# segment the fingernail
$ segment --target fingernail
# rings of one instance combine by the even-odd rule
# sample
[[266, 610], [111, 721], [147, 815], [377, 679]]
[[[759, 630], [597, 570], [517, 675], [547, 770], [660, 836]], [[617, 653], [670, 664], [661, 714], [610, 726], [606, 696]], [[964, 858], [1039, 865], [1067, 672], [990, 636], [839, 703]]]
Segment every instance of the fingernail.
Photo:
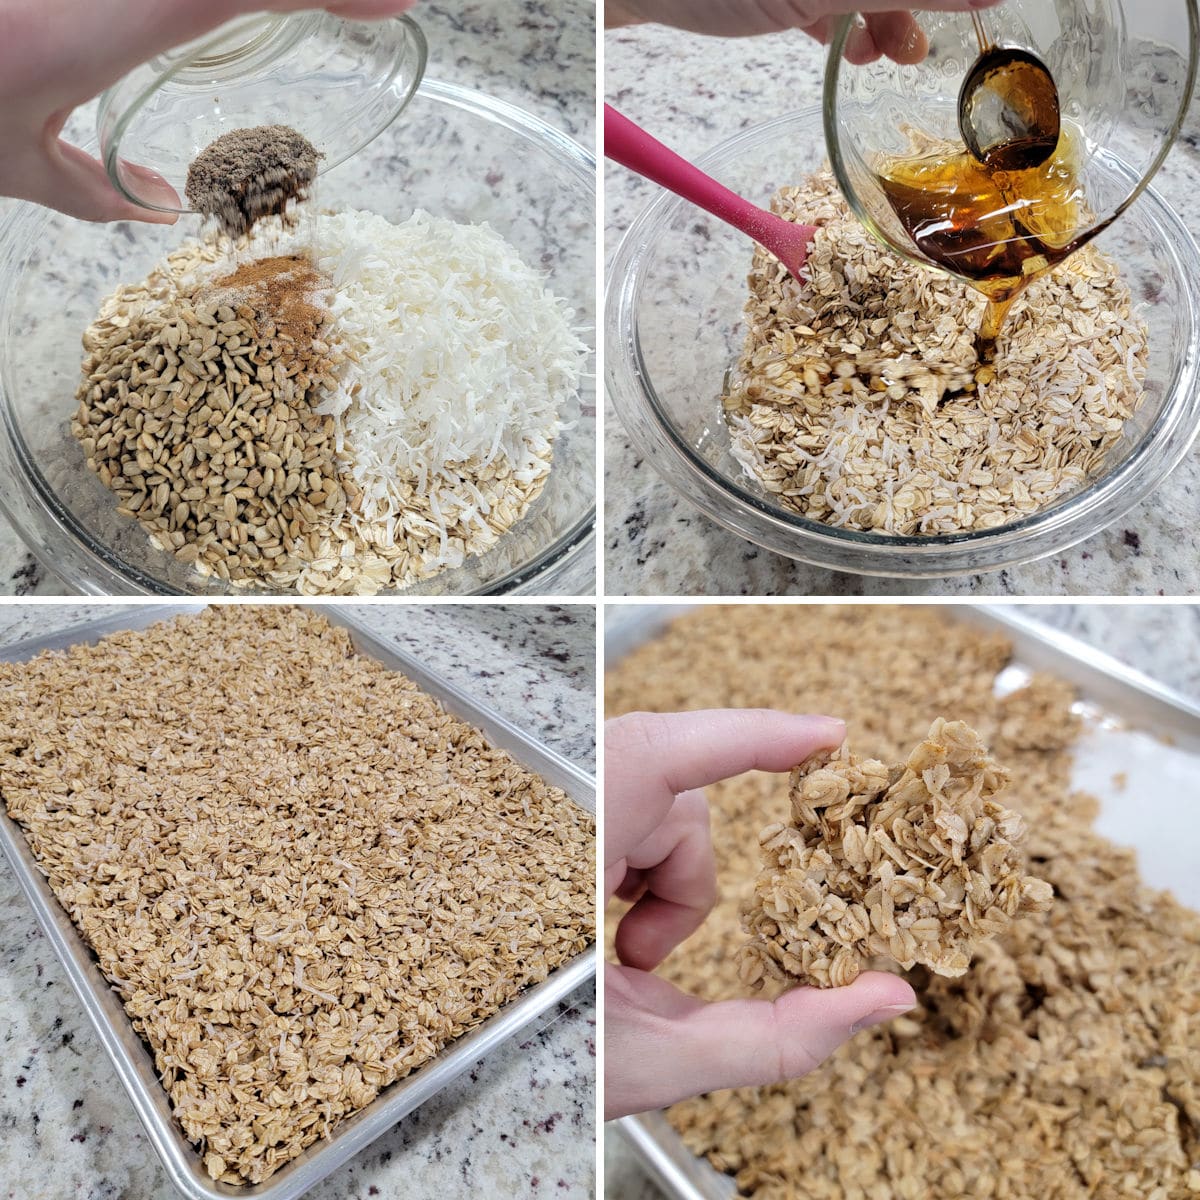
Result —
[[820, 715], [813, 715], [807, 719], [819, 725], [827, 728], [830, 733], [844, 734], [846, 726], [843, 720]]
[[832, 746], [840, 746], [846, 741], [847, 729], [845, 722], [839, 719], [822, 717], [817, 719], [827, 732], [828, 743]]
[[852, 1025], [850, 1031], [851, 1037], [865, 1030], [892, 1020], [901, 1015], [911, 1011], [913, 1006], [909, 1005], [896, 1005], [877, 1010]]

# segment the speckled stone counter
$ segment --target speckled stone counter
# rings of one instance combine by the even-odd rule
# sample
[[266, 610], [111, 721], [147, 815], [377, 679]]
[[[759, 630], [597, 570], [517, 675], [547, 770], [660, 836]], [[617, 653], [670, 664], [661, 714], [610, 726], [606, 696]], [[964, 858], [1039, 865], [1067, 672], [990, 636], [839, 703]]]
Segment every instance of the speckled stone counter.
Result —
[[[313, 1200], [367, 1200], [371, 1197], [555, 1197], [583, 1200], [594, 1195], [595, 997], [590, 986], [573, 994], [518, 1044], [510, 1041], [309, 1193]], [[72, 990], [0, 855], [0, 1200], [166, 1200], [175, 1195]], [[589, 607], [364, 605], [359, 611], [369, 626], [586, 769], [594, 770], [594, 610]], [[0, 606], [0, 646], [118, 612], [126, 606], [25, 604]]]
[[[949, 580], [905, 581], [860, 577], [797, 564], [762, 550], [710, 521], [668, 487], [629, 438], [609, 403], [606, 409], [605, 476], [605, 591], [611, 595], [1071, 595], [1192, 595], [1200, 591], [1200, 557], [1195, 552], [1194, 523], [1200, 491], [1200, 455], [1195, 450], [1159, 493], [1105, 532], [1060, 556], [997, 573]], [[825, 52], [801, 33], [750, 39], [711, 39], [648, 26], [606, 33], [605, 99], [687, 158], [693, 158], [748, 127], [785, 112], [820, 104]], [[1191, 227], [1200, 219], [1200, 111], [1194, 106], [1183, 136], [1154, 185]], [[624, 230], [659, 189], [614, 164], [606, 164], [606, 260], [610, 262]], [[715, 407], [719, 378], [708, 401]]]
[[[429, 46], [428, 77], [461, 85], [504, 99], [536, 115], [591, 149], [595, 143], [595, 46], [596, 6], [593, 0], [473, 0], [462, 4], [421, 3], [413, 12], [426, 34]], [[0, 594], [62, 595], [66, 586], [29, 553], [19, 537], [0, 513]], [[570, 564], [554, 582], [554, 595], [586, 596], [595, 594], [595, 551]], [[361, 151], [355, 167], [367, 178], [388, 176], [390, 150], [384, 138]], [[65, 131], [67, 139], [82, 143], [95, 136], [95, 103], [77, 109]], [[53, 287], [42, 294], [23, 298], [24, 309], [35, 319], [39, 311], [53, 312], [60, 301]], [[0, 197], [0, 219], [13, 203]], [[86, 286], [88, 281], [73, 280], [69, 286]]]
[[[1013, 611], [1042, 622], [1093, 645], [1134, 668], [1196, 700], [1200, 700], [1200, 607], [1193, 605], [1058, 604], [1054, 605], [1016, 605]], [[605, 1127], [605, 1196], [612, 1200], [664, 1200], [664, 1194], [646, 1177], [632, 1150], [614, 1127]]]

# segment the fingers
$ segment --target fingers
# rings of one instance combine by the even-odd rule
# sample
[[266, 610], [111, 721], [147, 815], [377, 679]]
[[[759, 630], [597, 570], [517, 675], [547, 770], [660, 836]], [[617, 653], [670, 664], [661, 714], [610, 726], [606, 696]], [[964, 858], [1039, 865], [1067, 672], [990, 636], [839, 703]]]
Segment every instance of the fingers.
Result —
[[910, 13], [905, 11], [894, 11], [870, 15], [867, 19], [867, 25], [872, 39], [879, 53], [887, 56], [900, 65], [910, 65], [922, 62], [928, 53], [929, 46], [928, 41], [920, 26]]
[[[865, 14], [894, 11], [896, 0], [856, 0], [850, 7], [841, 0], [819, 0], [815, 3], [806, 3], [802, 0], [797, 0], [797, 8], [811, 12], [810, 21], [819, 15], [842, 15], [850, 8]], [[979, 10], [996, 6], [1003, 0], [921, 0], [912, 7], [927, 11], [962, 11]]]
[[28, 167], [13, 173], [11, 187], [7, 178], [4, 189], [6, 193], [55, 209], [82, 220], [101, 222], [125, 220], [170, 224], [177, 219], [174, 214], [157, 212], [134, 204], [121, 196], [112, 185], [101, 163], [78, 148], [57, 140], [44, 152], [29, 155]]
[[627, 859], [627, 867], [637, 873], [644, 892], [631, 910], [621, 919], [616, 935], [615, 948], [620, 963], [650, 972], [679, 944], [700, 926], [712, 908], [716, 898], [715, 865], [709, 829], [709, 812], [706, 800], [701, 792], [689, 792], [678, 797], [666, 819]]
[[707, 1005], [656, 976], [628, 968], [606, 967], [606, 1119], [665, 1106], [689, 1096], [733, 1087], [765, 1086], [809, 1073], [855, 1033], [907, 1012], [917, 1001], [906, 981], [886, 973], [865, 973], [848, 988], [822, 990], [801, 987], [773, 1001], [738, 999]]
[[835, 749], [845, 738], [844, 723], [829, 718], [793, 715], [765, 710], [716, 710], [681, 714], [630, 714], [607, 723], [605, 734], [606, 804], [606, 864], [616, 863], [642, 843], [665, 818], [678, 794], [753, 770], [787, 771], [821, 749]]
[[[912, 65], [923, 61], [928, 53], [928, 39], [912, 14], [906, 11], [894, 11], [866, 15], [863, 24], [852, 29], [842, 55], [851, 65], [865, 65], [885, 55], [901, 65]], [[804, 31], [822, 43], [830, 42], [836, 21], [832, 18], [824, 18], [813, 25], [806, 27]]]
[[[823, 989], [800, 987], [774, 1001], [738, 999], [699, 1008], [685, 1022], [685, 1050], [698, 1075], [691, 1082], [706, 1090], [738, 1086], [761, 1086], [804, 1075], [814, 1069], [855, 1033], [910, 1010], [917, 1001], [910, 984], [888, 973], [865, 973], [847, 988]], [[725, 1043], [702, 1056], [695, 1052], [724, 1032]]]

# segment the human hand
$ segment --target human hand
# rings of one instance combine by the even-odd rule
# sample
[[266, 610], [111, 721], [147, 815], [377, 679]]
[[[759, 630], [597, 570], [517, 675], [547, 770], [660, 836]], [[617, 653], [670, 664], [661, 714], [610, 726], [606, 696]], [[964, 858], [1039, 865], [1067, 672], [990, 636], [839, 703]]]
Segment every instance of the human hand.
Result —
[[[922, 62], [928, 50], [928, 41], [909, 11], [896, 11], [896, 0], [607, 0], [605, 21], [608, 28], [640, 23], [656, 23], [704, 34], [729, 37], [759, 35], [798, 28], [822, 42], [828, 41], [838, 20], [850, 12], [861, 12], [867, 24], [852, 35], [845, 54], [852, 63], [866, 63], [885, 55], [902, 64]], [[922, 0], [912, 7], [934, 11], [960, 11], [992, 7], [1001, 0]]]
[[620, 921], [615, 942], [621, 966], [606, 965], [606, 1119], [664, 1106], [689, 1096], [731, 1087], [767, 1085], [808, 1073], [855, 1033], [900, 1015], [916, 1003], [908, 983], [887, 973], [863, 973], [849, 988], [833, 989], [796, 988], [774, 1001], [742, 999], [707, 1004], [651, 973], [676, 946], [704, 923], [717, 895], [707, 804], [699, 787], [753, 770], [786, 771], [820, 750], [837, 748], [846, 736], [841, 721], [760, 710], [725, 710], [671, 715], [634, 714], [607, 723], [605, 743], [605, 894], [636, 902]]
[[[298, 10], [320, 6], [318, 0], [149, 0], [1, 0], [0, 5], [0, 195], [33, 201], [89, 221], [134, 220], [172, 224], [177, 217], [140, 207], [123, 198], [112, 185], [101, 163], [59, 137], [71, 112], [139, 64], [158, 53], [201, 36], [226, 21], [248, 12]], [[332, 13], [362, 19], [382, 18], [411, 8], [415, 0], [344, 0], [323, 5]], [[168, 203], [175, 194], [156, 172], [134, 167], [161, 188]]]

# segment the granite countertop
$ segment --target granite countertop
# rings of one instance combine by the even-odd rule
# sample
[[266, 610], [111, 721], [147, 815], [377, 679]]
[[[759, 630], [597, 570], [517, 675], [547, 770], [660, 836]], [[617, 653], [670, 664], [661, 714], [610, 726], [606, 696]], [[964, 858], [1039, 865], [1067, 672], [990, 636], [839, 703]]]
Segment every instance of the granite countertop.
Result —
[[[1061, 604], [1057, 605], [1016, 605], [1012, 611], [1045, 623], [1094, 646], [1194, 700], [1200, 702], [1200, 610], [1194, 606], [1093, 604], [1089, 605]], [[605, 1194], [610, 1200], [665, 1200], [664, 1193], [647, 1178], [627, 1142], [613, 1126], [606, 1126], [604, 1150]]]
[[[307, 1194], [313, 1200], [368, 1200], [372, 1197], [540, 1196], [581, 1200], [594, 1195], [595, 996], [590, 984], [573, 994], [519, 1042], [505, 1044]], [[0, 1078], [0, 1200], [167, 1200], [175, 1194], [75, 995], [0, 854], [0, 1008], [4, 1013]], [[595, 764], [595, 617], [593, 607], [375, 605], [359, 608], [366, 624], [590, 772]], [[0, 606], [0, 646], [124, 611], [128, 606], [28, 604]]]
[[[421, 0], [413, 13], [425, 32], [429, 44], [428, 77], [477, 89], [508, 101], [542, 118], [589, 149], [595, 145], [595, 0], [470, 0], [466, 3], [449, 5]], [[29, 553], [5, 517], [0, 513], [0, 594], [59, 596], [67, 591], [65, 584]], [[595, 554], [585, 554], [564, 568], [552, 583], [555, 594], [584, 596], [596, 593]], [[96, 106], [95, 101], [75, 110], [63, 134], [69, 140], [82, 144], [95, 136]], [[31, 314], [41, 305], [52, 311], [59, 301], [52, 288], [42, 296], [28, 296], [23, 302]], [[361, 154], [387, 163], [386, 139], [380, 139], [373, 152], [369, 145]], [[0, 220], [14, 203], [0, 196]]]
[[[926, 581], [867, 578], [806, 566], [774, 555], [719, 527], [671, 490], [632, 443], [608, 401], [605, 428], [605, 592], [611, 595], [1065, 595], [1190, 595], [1200, 591], [1200, 560], [1194, 552], [1192, 521], [1200, 488], [1200, 455], [1195, 450], [1158, 493], [1105, 532], [1063, 554], [1028, 565], [981, 576]], [[685, 157], [693, 158], [746, 128], [781, 113], [820, 104], [825, 52], [801, 33], [722, 40], [645, 25], [606, 33], [604, 98]], [[1200, 217], [1200, 111], [1194, 105], [1183, 136], [1153, 184], [1191, 227]], [[625, 229], [659, 189], [619, 167], [607, 162], [605, 252], [610, 263]]]

